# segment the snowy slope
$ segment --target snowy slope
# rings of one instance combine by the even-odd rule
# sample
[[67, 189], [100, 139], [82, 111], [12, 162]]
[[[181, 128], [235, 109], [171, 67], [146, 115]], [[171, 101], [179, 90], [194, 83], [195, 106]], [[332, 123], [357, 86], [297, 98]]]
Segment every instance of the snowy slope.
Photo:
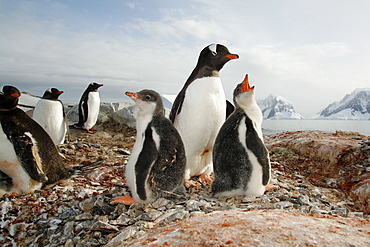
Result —
[[264, 119], [301, 119], [303, 118], [300, 114], [296, 113], [292, 104], [292, 103], [287, 100], [281, 96], [277, 95], [269, 95], [266, 99], [262, 100], [257, 100], [257, 103], [261, 109], [263, 114]]
[[319, 118], [331, 119], [358, 120], [370, 120], [370, 88], [361, 88], [355, 90], [350, 94], [345, 95], [343, 99], [339, 101], [334, 102], [330, 104], [323, 110], [319, 114]]

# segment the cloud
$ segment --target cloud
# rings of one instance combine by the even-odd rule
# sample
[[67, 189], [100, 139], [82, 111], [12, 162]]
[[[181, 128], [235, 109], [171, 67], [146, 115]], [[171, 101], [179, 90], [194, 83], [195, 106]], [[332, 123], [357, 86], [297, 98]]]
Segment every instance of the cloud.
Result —
[[127, 5], [127, 6], [132, 9], [135, 9], [137, 4], [136, 2], [129, 2], [125, 4]]
[[[351, 36], [341, 35], [330, 36], [329, 34], [341, 33], [353, 24], [351, 16], [346, 17], [349, 23], [344, 26], [335, 27], [335, 19], [330, 19], [330, 30], [319, 21], [337, 17], [338, 13], [331, 15], [327, 4], [322, 6], [322, 12], [317, 12], [317, 7], [310, 4], [304, 4], [309, 13], [298, 3], [291, 5], [286, 1], [269, 5], [263, 2], [237, 1], [217, 1], [199, 0], [188, 3], [180, 2], [148, 4], [131, 1], [125, 4], [122, 12], [104, 5], [96, 12], [88, 6], [74, 6], [75, 2], [48, 1], [41, 5], [36, 2], [29, 1], [0, 10], [0, 83], [16, 83], [27, 91], [39, 95], [52, 84], [67, 92], [62, 96], [68, 101], [77, 101], [90, 80], [105, 83], [101, 94], [104, 101], [119, 101], [126, 90], [137, 91], [147, 87], [168, 94], [176, 94], [180, 89], [195, 65], [200, 51], [209, 44], [215, 42], [225, 44], [231, 52], [239, 54], [241, 58], [228, 63], [221, 72], [226, 94], [229, 99], [236, 84], [242, 81], [246, 73], [250, 74], [251, 83], [255, 85], [257, 98], [267, 97], [270, 93], [279, 94], [293, 102], [298, 112], [305, 111], [315, 113], [332, 101], [340, 99], [354, 87], [366, 87], [368, 83], [369, 46], [365, 35], [363, 40], [360, 32], [350, 30]], [[311, 16], [317, 17], [314, 21], [306, 18]], [[357, 14], [352, 8], [351, 13]]]

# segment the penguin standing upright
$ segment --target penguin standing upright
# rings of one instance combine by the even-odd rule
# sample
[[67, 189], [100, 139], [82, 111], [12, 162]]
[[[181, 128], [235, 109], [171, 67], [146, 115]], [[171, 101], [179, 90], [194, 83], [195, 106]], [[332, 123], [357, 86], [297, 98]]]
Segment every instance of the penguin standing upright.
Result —
[[84, 92], [80, 100], [78, 109], [79, 111], [79, 121], [77, 124], [73, 125], [78, 128], [82, 128], [86, 129], [88, 133], [93, 133], [94, 130], [92, 128], [96, 123], [98, 116], [100, 108], [100, 99], [99, 92], [97, 91], [99, 87], [103, 86], [103, 84], [99, 84], [95, 82], [89, 84], [87, 88]]
[[223, 87], [219, 76], [219, 72], [226, 63], [232, 59], [237, 59], [239, 55], [231, 54], [226, 47], [220, 44], [211, 44], [203, 49], [200, 54], [197, 64], [182, 89], [177, 96], [173, 104], [170, 115], [170, 119], [179, 132], [185, 145], [187, 163], [185, 173], [185, 183], [187, 187], [193, 184], [188, 180], [193, 176], [200, 175], [200, 180], [204, 180], [209, 183], [211, 182], [209, 176], [213, 169], [212, 164], [212, 151], [215, 139], [220, 128], [226, 117], [226, 99]]
[[39, 123], [46, 131], [50, 136], [56, 145], [65, 143], [64, 142], [67, 131], [68, 126], [65, 112], [63, 103], [57, 98], [64, 92], [54, 88], [52, 88], [45, 91], [43, 97], [36, 103], [33, 115], [33, 119]]
[[[184, 194], [185, 190], [183, 183], [186, 160], [184, 147], [180, 135], [169, 120], [165, 117], [163, 104], [160, 96], [156, 91], [146, 89], [137, 93], [127, 92], [125, 94], [135, 101], [139, 109], [137, 116], [136, 123], [137, 134], [135, 143], [129, 160], [126, 167], [126, 180], [135, 201], [142, 203], [152, 202], [160, 197], [173, 197]], [[118, 199], [112, 203], [120, 202]]]
[[13, 192], [20, 193], [30, 193], [37, 189], [39, 189], [44, 185], [51, 184], [70, 176], [71, 172], [65, 167], [63, 158], [59, 153], [53, 141], [43, 128], [23, 111], [17, 107], [19, 99], [20, 93], [18, 89], [12, 86], [4, 86], [3, 90], [0, 94], [0, 170], [10, 178], [0, 182], [0, 195]]
[[223, 196], [252, 195], [259, 196], [263, 194], [269, 182], [270, 178], [271, 169], [268, 151], [264, 145], [261, 126], [263, 118], [262, 113], [255, 100], [254, 91], [254, 86], [250, 87], [248, 80], [248, 75], [246, 75], [243, 83], [238, 84], [234, 91], [234, 99], [235, 109], [222, 126], [216, 139], [213, 151], [213, 162], [215, 179], [212, 184], [211, 190], [215, 196]]

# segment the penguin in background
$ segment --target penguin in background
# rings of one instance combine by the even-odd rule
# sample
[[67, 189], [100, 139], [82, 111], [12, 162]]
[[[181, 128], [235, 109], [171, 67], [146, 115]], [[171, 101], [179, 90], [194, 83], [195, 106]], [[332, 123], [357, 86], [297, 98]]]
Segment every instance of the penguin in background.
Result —
[[120, 197], [116, 197], [112, 203], [134, 204], [135, 202], [144, 203], [152, 202], [161, 197], [172, 198], [176, 199], [185, 193], [185, 188], [183, 184], [186, 160], [184, 145], [178, 132], [169, 119], [165, 118], [163, 104], [160, 95], [155, 91], [145, 89], [137, 93], [125, 92], [137, 105], [139, 109], [136, 120], [136, 127], [137, 131], [136, 140], [129, 160], [126, 167], [126, 182], [130, 189], [133, 199], [126, 196]]
[[96, 124], [100, 108], [100, 99], [99, 92], [97, 91], [99, 87], [103, 86], [103, 84], [95, 83], [97, 82], [93, 82], [89, 84], [87, 88], [84, 92], [80, 100], [78, 109], [79, 111], [79, 122], [73, 126], [77, 128], [82, 128], [86, 129], [88, 133], [94, 133], [95, 130], [91, 128]]
[[254, 91], [254, 87], [249, 86], [248, 75], [246, 75], [244, 81], [236, 86], [233, 96], [235, 107], [234, 112], [230, 115], [221, 128], [216, 139], [213, 152], [214, 180], [211, 187], [212, 193], [216, 196], [226, 196], [249, 195], [261, 196], [265, 192], [265, 188], [268, 184], [270, 179], [271, 169], [268, 151], [264, 144], [261, 127], [263, 119], [262, 113], [255, 100]]
[[231, 54], [227, 48], [220, 44], [211, 44], [203, 49], [199, 56], [197, 64], [181, 90], [174, 101], [169, 117], [180, 134], [185, 146], [187, 163], [185, 173], [185, 183], [186, 187], [195, 186], [199, 186], [199, 183], [191, 181], [190, 178], [199, 175], [200, 182], [212, 183], [210, 175], [213, 170], [212, 161], [212, 150], [216, 136], [227, 115], [226, 109], [227, 107], [226, 98], [219, 74], [219, 72], [228, 61], [239, 58], [237, 54]]
[[33, 115], [33, 119], [39, 123], [46, 131], [50, 136], [56, 145], [64, 143], [66, 134], [68, 129], [68, 125], [63, 103], [57, 98], [64, 92], [59, 90], [56, 88], [52, 88], [45, 91], [43, 97], [36, 103]]
[[23, 111], [17, 107], [20, 95], [19, 90], [12, 86], [4, 86], [2, 92], [0, 92], [0, 169], [2, 173], [2, 179], [0, 185], [0, 197], [6, 193], [16, 193], [21, 194], [30, 193], [41, 188], [46, 185], [55, 183], [60, 180], [65, 179], [71, 176], [71, 171], [65, 167], [64, 160], [58, 151], [52, 139], [43, 128]]

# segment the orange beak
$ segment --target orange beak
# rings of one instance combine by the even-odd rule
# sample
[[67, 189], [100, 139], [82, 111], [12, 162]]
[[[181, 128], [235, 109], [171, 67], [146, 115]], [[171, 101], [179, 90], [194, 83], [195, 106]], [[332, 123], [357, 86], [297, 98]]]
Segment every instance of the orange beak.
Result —
[[13, 93], [9, 95], [13, 97], [16, 98], [17, 98], [21, 95], [18, 93]]
[[242, 92], [244, 92], [254, 89], [254, 85], [252, 88], [249, 84], [248, 75], [247, 73], [242, 84]]
[[225, 56], [230, 59], [237, 59], [240, 57], [236, 54], [226, 54]]
[[60, 95], [63, 94], [63, 91], [59, 91], [60, 92], [56, 93]]
[[126, 92], [125, 94], [131, 98], [140, 98], [138, 95], [132, 92]]

